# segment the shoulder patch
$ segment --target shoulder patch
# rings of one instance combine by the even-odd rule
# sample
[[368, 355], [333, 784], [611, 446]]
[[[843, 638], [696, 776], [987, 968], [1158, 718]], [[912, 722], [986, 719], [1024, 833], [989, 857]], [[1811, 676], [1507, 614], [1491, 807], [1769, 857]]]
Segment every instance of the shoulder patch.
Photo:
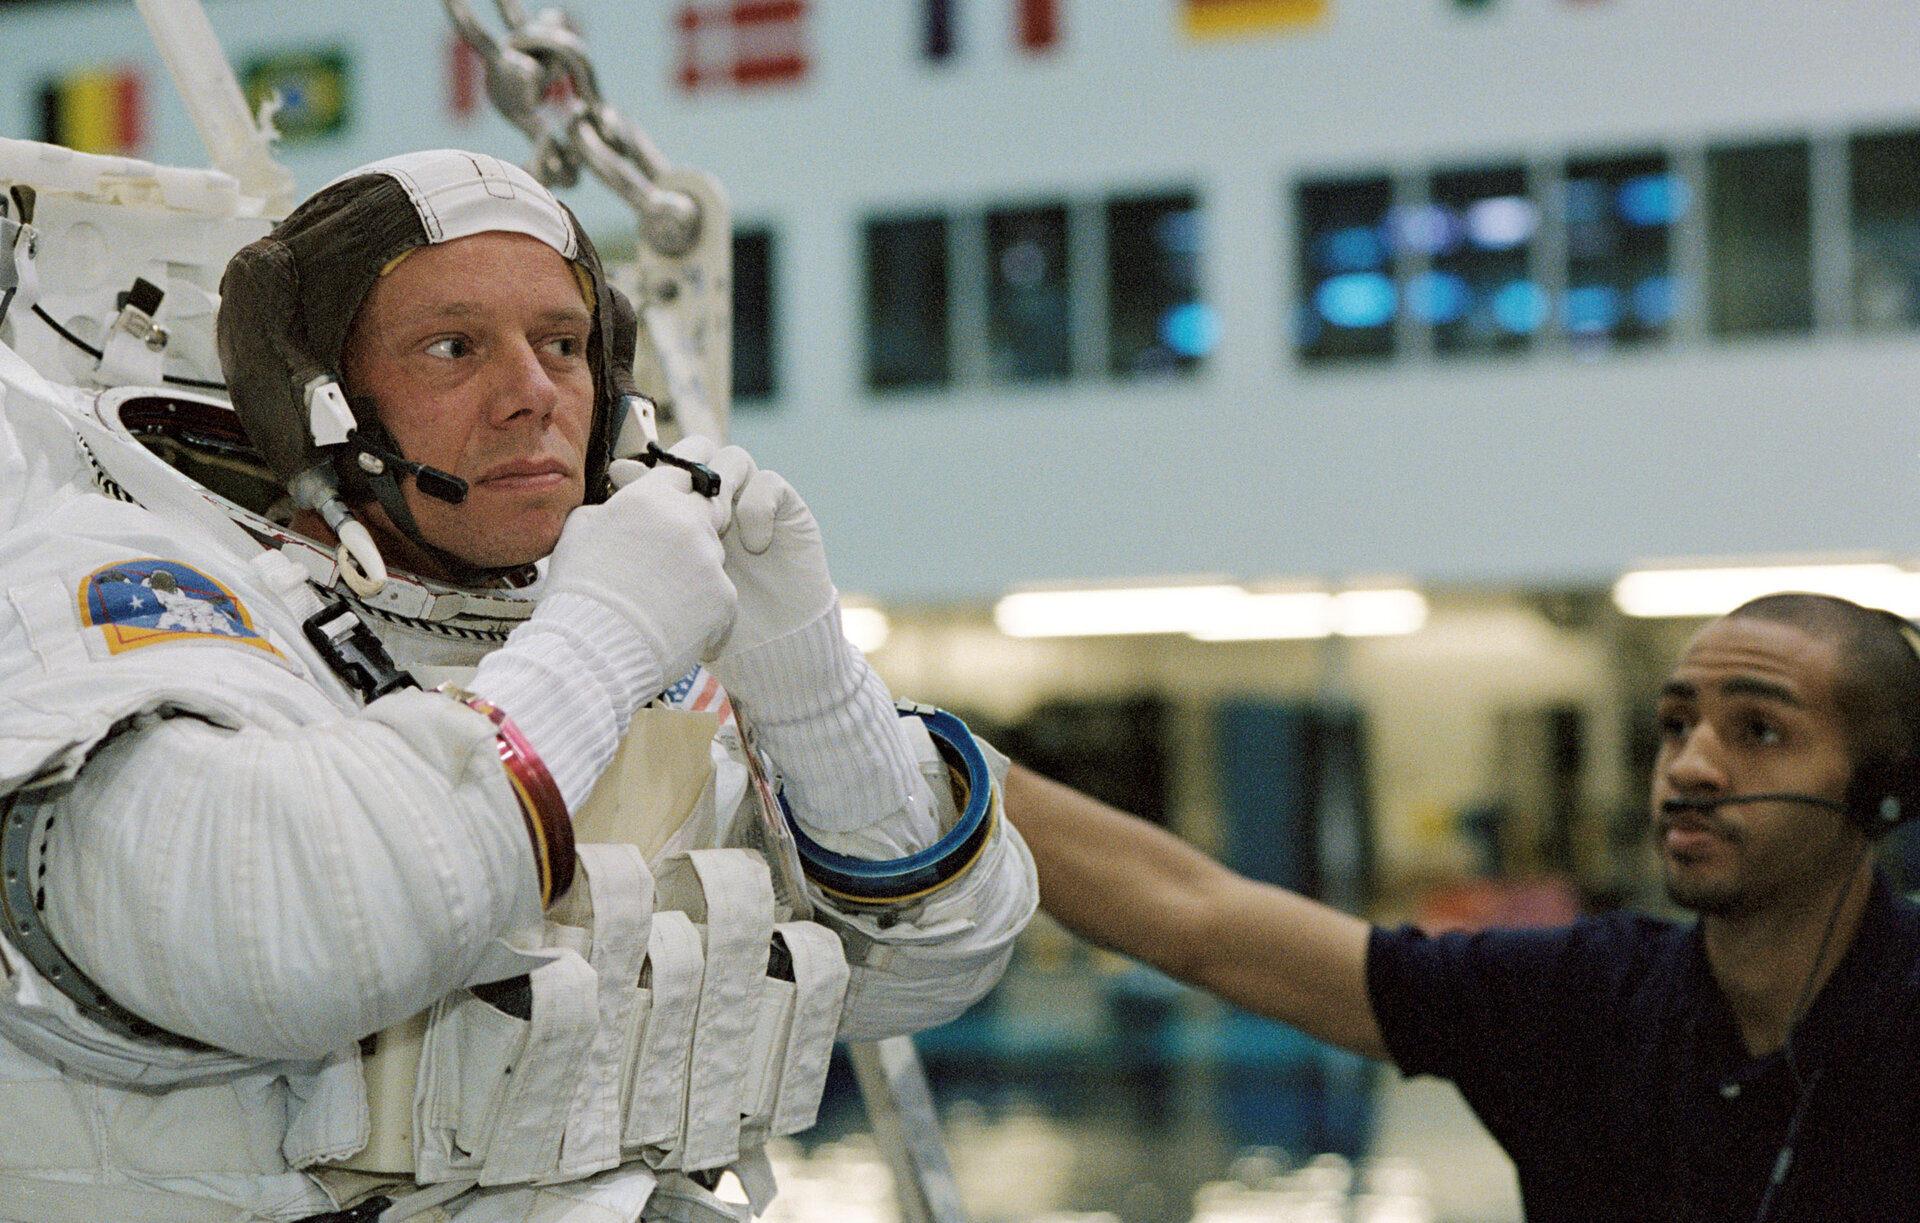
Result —
[[147, 558], [106, 565], [83, 578], [77, 594], [81, 624], [101, 629], [112, 654], [153, 644], [191, 639], [219, 639], [246, 645], [278, 655], [279, 651], [255, 630], [250, 615], [237, 597], [220, 582], [191, 566], [163, 559]]

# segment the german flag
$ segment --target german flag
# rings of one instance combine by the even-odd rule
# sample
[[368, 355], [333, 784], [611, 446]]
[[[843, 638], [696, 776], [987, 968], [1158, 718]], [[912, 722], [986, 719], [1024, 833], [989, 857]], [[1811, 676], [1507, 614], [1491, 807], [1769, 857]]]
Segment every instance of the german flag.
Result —
[[1197, 37], [1228, 37], [1260, 33], [1282, 28], [1317, 24], [1325, 18], [1330, 0], [1182, 0], [1183, 23], [1188, 34]]
[[101, 154], [123, 154], [137, 151], [145, 142], [144, 83], [141, 74], [129, 66], [81, 71], [44, 81], [40, 91], [42, 140], [81, 152]]

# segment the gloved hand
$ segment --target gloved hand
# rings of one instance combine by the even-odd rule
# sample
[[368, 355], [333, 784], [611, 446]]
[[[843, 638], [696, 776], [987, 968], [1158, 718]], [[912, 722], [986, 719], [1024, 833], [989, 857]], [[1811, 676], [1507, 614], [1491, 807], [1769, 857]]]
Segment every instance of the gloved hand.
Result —
[[609, 471], [617, 490], [604, 504], [578, 507], [569, 517], [550, 558], [543, 610], [559, 595], [580, 595], [617, 614], [637, 636], [636, 646], [652, 658], [660, 683], [639, 699], [650, 699], [725, 641], [736, 615], [737, 595], [724, 569], [720, 534], [731, 523], [734, 483], [753, 466], [743, 450], [723, 461], [704, 439], [689, 439], [673, 448], [673, 452], [696, 451], [723, 476], [720, 495], [711, 499], [693, 494], [687, 472], [663, 463], [648, 469], [628, 459], [614, 463]]
[[723, 477], [720, 495], [710, 499], [693, 493], [687, 472], [669, 465], [613, 464], [617, 491], [603, 504], [574, 509], [549, 560], [546, 585], [533, 616], [481, 663], [470, 686], [512, 718], [540, 754], [571, 809], [584, 800], [609, 760], [632, 714], [724, 641], [736, 617], [737, 595], [725, 569], [720, 534], [731, 523], [733, 494], [753, 462], [737, 448], [716, 452], [709, 442], [688, 447]]
[[741, 476], [734, 498], [732, 524], [723, 536], [726, 570], [740, 597], [734, 628], [710, 666], [783, 775], [796, 817], [814, 838], [839, 851], [877, 858], [901, 857], [938, 839], [931, 788], [917, 768], [888, 689], [842, 633], [837, 595], [830, 579], [819, 522], [789, 482], [772, 471], [754, 469]]

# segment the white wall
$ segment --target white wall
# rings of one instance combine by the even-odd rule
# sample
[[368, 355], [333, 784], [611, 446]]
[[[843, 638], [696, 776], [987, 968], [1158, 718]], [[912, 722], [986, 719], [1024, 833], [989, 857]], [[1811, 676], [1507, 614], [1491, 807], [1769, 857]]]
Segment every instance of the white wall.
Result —
[[[1920, 7], [1909, 0], [1500, 0], [1475, 13], [1443, 0], [1329, 0], [1329, 23], [1305, 33], [1200, 43], [1184, 37], [1173, 0], [1063, 0], [1063, 48], [1036, 60], [1011, 48], [1011, 0], [968, 0], [963, 55], [939, 72], [919, 63], [914, 2], [813, 0], [814, 74], [799, 88], [685, 97], [673, 86], [675, 2], [574, 0], [605, 93], [640, 121], [673, 160], [712, 169], [730, 188], [739, 217], [778, 228], [784, 396], [774, 412], [740, 418], [735, 436], [794, 479], [822, 514], [841, 586], [919, 602], [983, 598], [1024, 580], [1221, 572], [1244, 578], [1393, 572], [1446, 582], [1602, 582], [1639, 557], [1849, 551], [1918, 552], [1920, 336], [1688, 344], [1583, 363], [1563, 353], [1340, 373], [1298, 370], [1288, 358], [1289, 182], [1299, 176], [1648, 146], [1694, 151], [1711, 140], [1920, 121]], [[904, 205], [971, 206], [1193, 184], [1207, 209], [1204, 278], [1224, 325], [1220, 350], [1200, 377], [1162, 384], [1084, 380], [1051, 390], [965, 389], [872, 402], [862, 387], [856, 259], [860, 217]], [[335, 40], [354, 47], [359, 122], [347, 140], [285, 157], [306, 190], [347, 166], [407, 147], [456, 142], [522, 158], [525, 142], [496, 118], [460, 128], [444, 116], [441, 76], [448, 27], [432, 0], [209, 0], [208, 12], [233, 56]], [[201, 165], [204, 157], [130, 3], [0, 9], [0, 132], [36, 137], [35, 87], [44, 74], [134, 57], [150, 65], [158, 109], [153, 159]], [[626, 225], [610, 195], [594, 187], [569, 196], [597, 233]]]

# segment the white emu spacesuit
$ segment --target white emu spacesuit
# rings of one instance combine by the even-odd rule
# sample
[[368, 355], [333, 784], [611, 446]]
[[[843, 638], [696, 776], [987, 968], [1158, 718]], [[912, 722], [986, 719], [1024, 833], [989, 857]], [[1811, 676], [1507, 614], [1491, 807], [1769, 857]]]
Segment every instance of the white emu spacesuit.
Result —
[[[728, 1166], [763, 1200], [766, 1138], [811, 1125], [832, 1040], [910, 1031], [949, 1019], [991, 987], [1036, 899], [1031, 859], [1001, 818], [989, 756], [948, 715], [896, 707], [844, 638], [812, 518], [790, 488], [737, 451], [691, 439], [649, 467], [610, 459], [628, 404], [633, 325], [572, 214], [521, 170], [488, 157], [441, 151], [394, 158], [338, 179], [232, 262], [222, 286], [219, 347], [237, 417], [215, 398], [156, 387], [70, 386], [0, 345], [0, 808], [7, 922], [0, 945], [0, 1220], [228, 1220], [395, 1216], [596, 1221], [738, 1217], [705, 1189]], [[541, 564], [475, 565], [414, 520], [423, 494], [458, 502], [459, 480], [413, 461], [343, 370], [343, 349], [369, 289], [422, 249], [501, 232], [535, 239], [568, 261], [586, 304], [593, 401], [579, 508]], [[384, 573], [358, 520], [370, 515], [442, 579]], [[292, 498], [273, 512], [243, 494], [284, 485]]]

